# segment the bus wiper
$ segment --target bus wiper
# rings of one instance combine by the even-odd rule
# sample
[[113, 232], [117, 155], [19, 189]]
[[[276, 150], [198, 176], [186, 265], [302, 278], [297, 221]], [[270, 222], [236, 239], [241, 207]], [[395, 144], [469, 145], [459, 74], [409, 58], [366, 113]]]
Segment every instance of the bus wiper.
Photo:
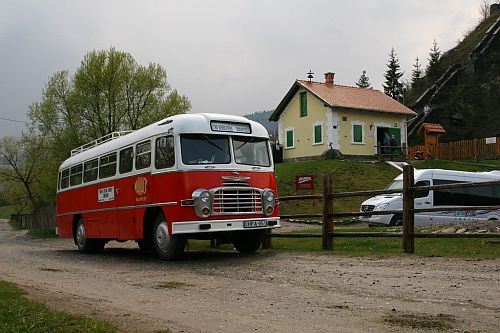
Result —
[[207, 138], [209, 137], [205, 135], [203, 136], [207, 142], [211, 145], [215, 147], [219, 150], [224, 152], [224, 150], [215, 143], [209, 138]]
[[250, 142], [256, 142], [258, 141], [251, 138], [249, 140], [244, 142], [239, 146], [235, 149], [239, 149], [238, 150], [240, 149], [245, 145]]

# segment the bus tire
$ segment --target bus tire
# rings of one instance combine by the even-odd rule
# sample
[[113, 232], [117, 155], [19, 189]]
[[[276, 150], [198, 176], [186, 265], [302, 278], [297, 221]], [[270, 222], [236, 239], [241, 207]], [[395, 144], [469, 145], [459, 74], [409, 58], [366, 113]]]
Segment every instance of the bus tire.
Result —
[[161, 212], [156, 218], [154, 228], [154, 246], [161, 260], [172, 260], [179, 259], [183, 255], [186, 242], [185, 237], [178, 235], [170, 235], [168, 229], [168, 225], [164, 216]]
[[152, 239], [140, 239], [136, 241], [140, 250], [145, 253], [151, 253], [155, 252], [155, 246]]
[[102, 252], [104, 248], [105, 244], [105, 240], [88, 238], [86, 236], [86, 229], [85, 224], [81, 216], [78, 222], [76, 229], [75, 242], [78, 248], [81, 253], [91, 253]]
[[402, 226], [403, 222], [402, 215], [394, 215], [391, 219], [390, 224], [388, 225], [393, 226]]
[[246, 254], [255, 253], [261, 246], [265, 236], [265, 230], [255, 230], [251, 231], [244, 231], [238, 232], [233, 235], [233, 244], [237, 251], [241, 253]]

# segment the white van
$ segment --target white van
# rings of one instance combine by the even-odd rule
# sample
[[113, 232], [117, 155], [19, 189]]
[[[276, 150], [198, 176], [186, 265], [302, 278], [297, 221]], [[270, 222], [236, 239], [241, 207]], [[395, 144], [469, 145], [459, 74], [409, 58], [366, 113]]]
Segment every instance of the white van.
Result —
[[[500, 210], [469, 210], [466, 206], [485, 206], [500, 205], [500, 183], [499, 185], [475, 187], [468, 187], [452, 189], [415, 191], [414, 208], [454, 207], [463, 206], [463, 210], [453, 211], [426, 212], [415, 214], [415, 224], [440, 223], [461, 221], [500, 220]], [[487, 181], [500, 180], [500, 171], [482, 172], [470, 172], [436, 169], [423, 169], [414, 171], [415, 186], [441, 185], [454, 183]], [[401, 193], [374, 196], [361, 204], [361, 212], [392, 210], [402, 210], [403, 206]], [[389, 214], [387, 215], [375, 215], [361, 217], [361, 221], [371, 224], [396, 226], [402, 224], [402, 214]], [[403, 176], [401, 173], [385, 189], [397, 189], [403, 187]]]

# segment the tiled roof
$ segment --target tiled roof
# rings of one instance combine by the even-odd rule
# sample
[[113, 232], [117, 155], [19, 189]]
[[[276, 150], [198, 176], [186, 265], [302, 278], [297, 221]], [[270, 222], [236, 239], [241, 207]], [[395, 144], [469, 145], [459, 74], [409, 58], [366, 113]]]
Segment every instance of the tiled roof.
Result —
[[317, 82], [312, 82], [301, 80], [297, 80], [271, 116], [270, 120], [277, 121], [281, 112], [284, 110], [289, 101], [300, 87], [304, 88], [315, 95], [325, 103], [332, 107], [337, 107], [361, 110], [383, 112], [401, 114], [409, 116], [415, 116], [418, 114], [407, 107], [378, 90], [346, 86], [333, 84], [333, 85]]
[[446, 131], [442, 126], [442, 125], [434, 123], [423, 123], [419, 129], [418, 133], [419, 133], [423, 130], [428, 133], [446, 133]]
[[328, 85], [324, 83], [297, 80], [297, 82], [333, 106], [358, 109], [374, 110], [384, 112], [407, 114], [413, 116], [417, 114], [407, 107], [385, 94], [377, 90], [339, 85]]

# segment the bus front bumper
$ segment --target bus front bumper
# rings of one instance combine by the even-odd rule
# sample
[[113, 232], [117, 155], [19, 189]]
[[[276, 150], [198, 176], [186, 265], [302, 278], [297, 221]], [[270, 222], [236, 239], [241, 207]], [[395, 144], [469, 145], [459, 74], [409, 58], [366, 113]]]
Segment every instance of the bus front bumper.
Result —
[[261, 217], [263, 218], [247, 219], [249, 218], [241, 219], [209, 220], [201, 221], [200, 220], [192, 221], [172, 222], [172, 234], [182, 234], [203, 233], [218, 232], [237, 231], [246, 230], [269, 229], [277, 228], [281, 227], [279, 217]]

